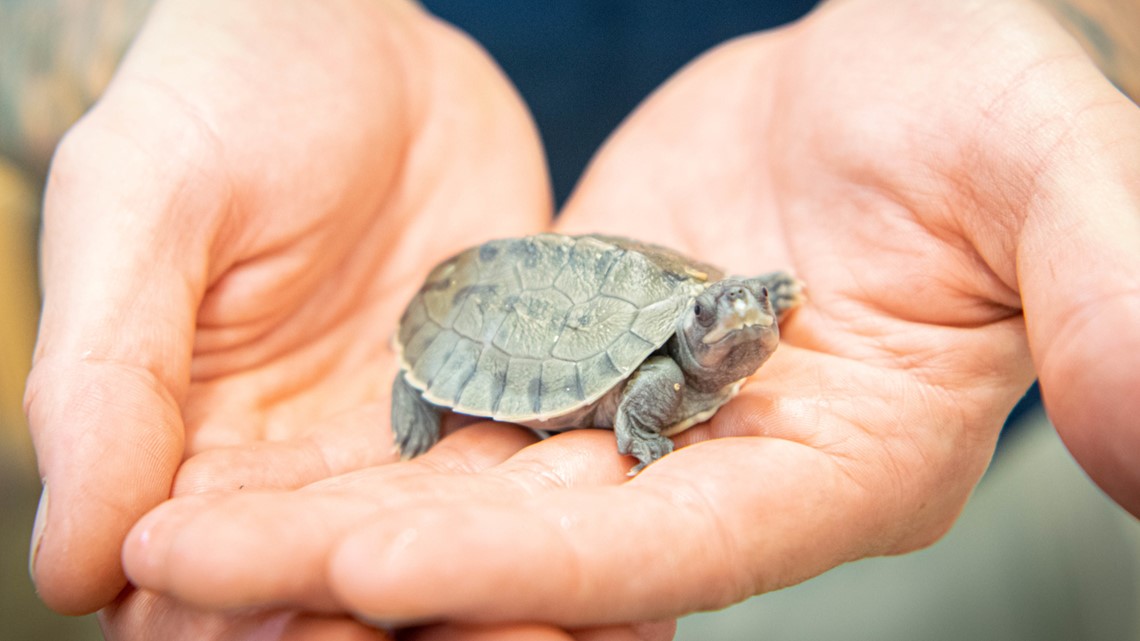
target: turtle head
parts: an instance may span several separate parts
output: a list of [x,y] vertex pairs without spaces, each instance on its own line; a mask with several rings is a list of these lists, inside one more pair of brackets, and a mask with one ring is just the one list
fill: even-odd
[[669,349],[675,360],[685,373],[687,382],[701,391],[712,391],[751,375],[764,363],[778,345],[779,333],[776,314],[773,309],[768,290],[756,281],[730,278],[712,284],[701,293],[679,320],[677,330]]

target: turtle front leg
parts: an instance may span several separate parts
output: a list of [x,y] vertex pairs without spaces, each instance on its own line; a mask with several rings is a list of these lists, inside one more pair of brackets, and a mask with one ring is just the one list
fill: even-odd
[[657,356],[648,359],[632,374],[623,391],[617,408],[614,424],[619,454],[636,456],[640,463],[630,470],[631,476],[639,472],[647,465],[671,452],[673,448],[673,442],[661,433],[675,422],[675,416],[681,404],[685,382],[682,370],[670,357]]
[[391,419],[393,435],[402,459],[409,459],[424,453],[440,439],[441,410],[422,398],[422,393],[407,382],[404,373],[400,372],[395,379],[392,392]]
[[803,282],[787,272],[779,271],[762,275],[755,278],[749,279],[745,282],[759,300],[759,290],[763,287],[767,288],[773,309],[780,321],[793,309],[801,305],[806,299]]

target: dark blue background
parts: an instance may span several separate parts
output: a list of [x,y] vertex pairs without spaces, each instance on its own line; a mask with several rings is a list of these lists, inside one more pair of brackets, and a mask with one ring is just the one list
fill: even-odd
[[817,3],[813,0],[487,0],[425,0],[424,5],[435,14],[469,33],[489,51],[516,85],[535,116],[548,155],[556,201],[561,205],[594,152],[625,116],[656,87],[687,62],[708,49],[731,38],[782,24],[800,17]]

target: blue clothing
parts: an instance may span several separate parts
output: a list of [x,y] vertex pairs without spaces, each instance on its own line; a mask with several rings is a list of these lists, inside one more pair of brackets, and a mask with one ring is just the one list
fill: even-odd
[[455,0],[425,0],[424,4],[431,12],[466,31],[486,48],[514,82],[533,113],[546,147],[556,202],[562,204],[595,151],[629,112],[669,76],[701,53],[733,37],[773,27],[798,18],[815,5],[815,0],[499,0],[490,3]]

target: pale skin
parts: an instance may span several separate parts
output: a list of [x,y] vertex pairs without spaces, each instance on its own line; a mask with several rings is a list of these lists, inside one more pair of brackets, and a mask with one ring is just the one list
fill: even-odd
[[[356,639],[383,634],[351,620],[464,622],[422,631],[432,639],[497,634],[468,626],[533,619],[532,638],[602,635],[668,639],[669,624],[641,625],[793,584],[854,558],[911,551],[934,541],[950,526],[990,459],[1002,419],[1036,375],[1058,432],[1092,478],[1126,509],[1140,514],[1137,416],[1140,367],[1140,115],[1049,16],[1028,2],[903,3],[884,0],[834,1],[795,27],[728,43],[681,72],[642,107],[602,149],[558,221],[557,231],[615,233],[666,244],[743,274],[789,268],[808,284],[811,301],[790,318],[775,356],[714,419],[677,437],[680,448],[629,481],[610,432],[577,431],[542,441],[505,424],[458,430],[418,460],[391,464],[386,393],[395,369],[386,340],[419,275],[445,255],[478,238],[542,230],[550,214],[537,139],[505,81],[462,40],[396,3],[370,8],[399,29],[316,43],[306,52],[337,57],[309,78],[304,65],[288,65],[291,81],[257,85],[257,69],[238,69],[223,92],[215,68],[206,73],[175,1],[153,21],[104,102],[75,132],[57,159],[47,205],[44,317],[28,408],[51,499],[33,573],[45,601],[63,611],[85,611],[109,604],[124,584],[118,553],[135,586],[103,611],[111,636],[136,639],[154,631],[232,639],[257,626],[282,625],[296,639],[323,625]],[[377,44],[399,64],[426,64],[402,48],[425,46],[430,73],[385,75],[354,65],[353,47]],[[266,48],[248,15],[227,15],[219,56]],[[261,129],[234,115],[253,105],[288,105],[300,99],[317,107],[273,110]],[[318,78],[356,99],[320,104],[329,89],[297,91]],[[273,607],[268,615],[208,614],[190,608]],[[125,191],[112,178],[123,173],[152,177]],[[159,83],[153,59],[187,77]],[[472,226],[442,240],[440,220]],[[298,35],[320,16],[299,15]],[[365,10],[346,0],[332,10]]]

